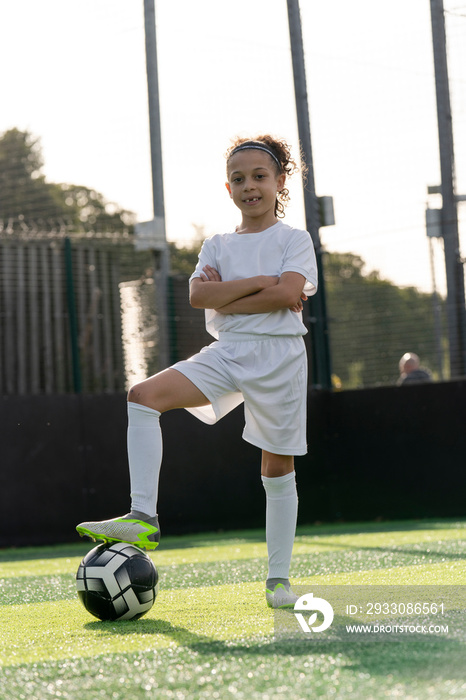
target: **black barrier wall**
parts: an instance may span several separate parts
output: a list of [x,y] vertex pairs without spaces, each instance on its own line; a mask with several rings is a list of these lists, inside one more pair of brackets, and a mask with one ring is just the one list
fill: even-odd
[[[466,513],[466,381],[403,387],[390,387],[337,393],[314,392],[309,396],[308,455],[296,459],[300,523],[408,518],[463,517]],[[75,541],[75,525],[82,520],[113,517],[129,510],[129,484],[126,453],[126,397],[119,395],[9,397],[0,398],[0,422],[2,429],[0,484],[0,547]],[[260,478],[260,451],[242,440],[243,414],[241,406],[215,426],[206,426],[181,409],[162,416],[164,459],[160,487],[159,512],[163,532],[170,533],[264,526],[265,499]]]

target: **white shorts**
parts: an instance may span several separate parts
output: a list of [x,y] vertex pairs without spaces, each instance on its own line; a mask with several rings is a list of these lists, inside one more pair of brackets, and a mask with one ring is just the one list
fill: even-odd
[[284,455],[303,455],[307,453],[306,434],[307,381],[307,357],[303,338],[299,336],[260,336],[223,333],[219,340],[206,347],[186,361],[179,362],[171,367],[187,377],[210,401],[210,406],[186,409],[204,422],[214,424],[244,400],[245,422],[243,438],[254,445],[272,453]]

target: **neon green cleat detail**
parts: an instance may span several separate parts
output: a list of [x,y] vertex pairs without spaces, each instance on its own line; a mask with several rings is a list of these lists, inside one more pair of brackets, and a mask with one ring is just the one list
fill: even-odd
[[141,548],[150,550],[154,549],[158,546],[160,539],[160,533],[157,518],[152,519],[154,524],[142,520],[129,517],[126,516],[104,521],[90,522],[84,522],[79,524],[76,529],[80,536],[87,536],[94,540],[102,540],[109,543],[118,542],[128,543]]
[[278,582],[273,591],[266,588],[266,598],[268,607],[275,609],[293,608],[299,597],[289,588],[287,589],[284,584]]

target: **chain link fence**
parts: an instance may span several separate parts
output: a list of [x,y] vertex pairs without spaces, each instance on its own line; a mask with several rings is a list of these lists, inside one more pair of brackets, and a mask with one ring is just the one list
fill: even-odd
[[128,235],[95,234],[91,236],[67,230],[26,230],[11,230],[0,235],[0,393],[8,395],[80,392],[90,393],[123,391],[133,379],[157,371],[157,323],[153,277],[154,261],[150,253],[136,252]]
[[[158,352],[160,334],[157,319],[157,293],[154,275],[157,261],[154,252],[136,251],[130,233],[113,234],[77,232],[65,227],[40,230],[22,225],[18,231],[13,227],[0,233],[0,395],[121,392],[161,369]],[[334,389],[351,389],[395,384],[398,378],[398,361],[405,352],[415,352],[430,369],[435,380],[449,379],[448,350],[444,300],[413,288],[401,288],[373,273],[365,274],[363,261],[355,255],[331,253],[324,256],[333,380]],[[204,330],[204,311],[190,308],[187,275],[175,273],[168,278],[168,326],[170,363],[187,358],[213,339]]]

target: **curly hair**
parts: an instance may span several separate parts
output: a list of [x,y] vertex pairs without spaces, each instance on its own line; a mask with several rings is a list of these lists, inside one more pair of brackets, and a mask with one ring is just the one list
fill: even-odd
[[[291,149],[287,142],[283,139],[277,138],[266,134],[252,138],[238,137],[233,140],[231,145],[225,155],[228,168],[228,162],[234,150],[243,144],[250,142],[260,142],[276,156],[278,163],[273,159],[278,175],[284,174],[288,177],[297,172],[301,171],[304,177],[307,170],[301,152],[301,166],[298,165],[291,155]],[[285,215],[285,208],[290,199],[288,188],[285,187],[278,192],[275,204],[275,216],[282,219]]]

